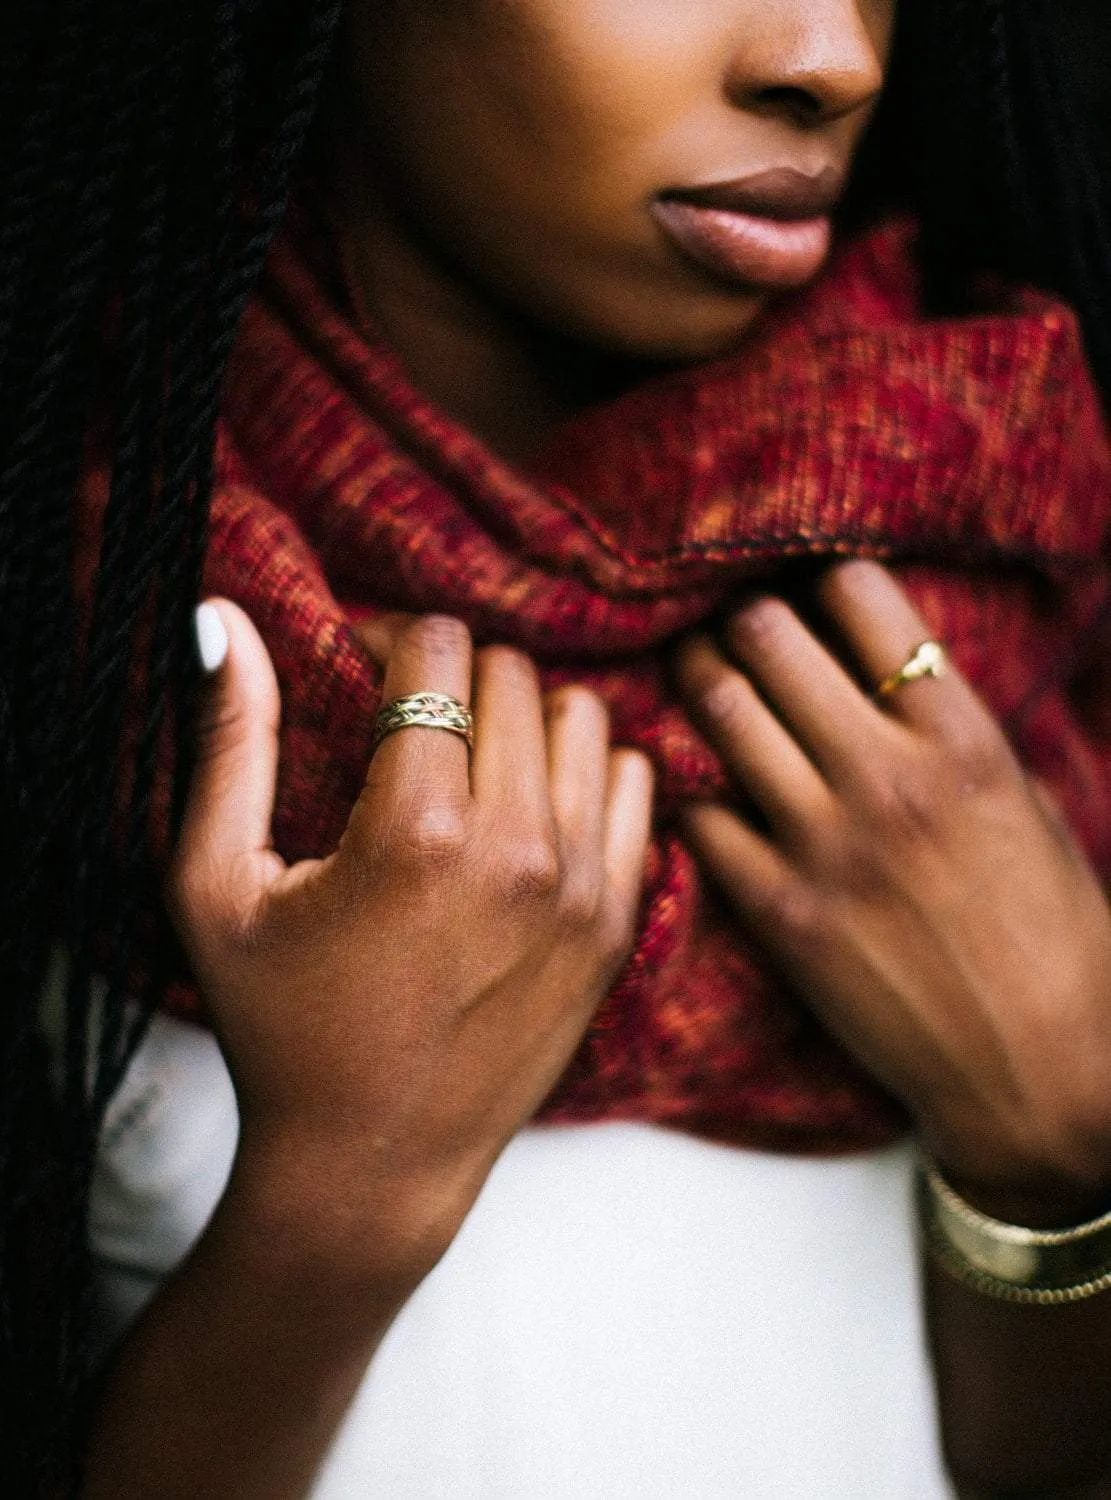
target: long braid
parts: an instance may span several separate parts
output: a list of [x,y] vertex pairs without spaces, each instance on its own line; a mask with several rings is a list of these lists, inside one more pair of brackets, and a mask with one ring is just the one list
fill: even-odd
[[1111,209],[1102,171],[1071,101],[1070,90],[1062,80],[1057,41],[1046,19],[1043,0],[1027,0],[1020,10],[1008,15],[1016,57],[1012,92],[1026,102],[1020,116],[1025,154],[1036,172],[1037,213],[1046,280],[1063,291],[1079,312],[1086,331],[1089,357],[1105,390],[1111,390],[1111,289],[1108,282],[1111,263]]
[[1062,294],[1080,313],[1090,357],[1104,391],[1111,391],[1111,203],[1082,123],[1075,118],[1042,0],[924,0],[903,8],[891,96],[898,107],[881,118],[880,128],[894,124],[871,166],[869,189],[883,197],[911,200],[921,222],[923,258],[929,292],[939,306],[960,309],[974,292],[979,272],[989,271],[1041,284]]
[[[168,372],[170,395],[168,410],[189,419],[180,431],[168,422],[163,456],[166,494],[207,494],[211,483],[212,444],[219,396],[219,374],[230,348],[239,314],[257,275],[284,202],[285,187],[311,116],[317,81],[325,63],[333,15],[325,8],[307,16],[307,36],[290,50],[297,61],[284,90],[288,102],[268,154],[260,198],[268,209],[242,248],[227,279],[228,292],[208,326],[183,327],[170,344],[182,354],[180,364]],[[192,609],[204,556],[205,512],[201,506],[170,506],[162,523],[149,531],[153,555],[143,560],[152,573],[166,574],[164,607],[155,611],[144,729],[137,751],[128,860],[139,860],[145,848],[162,712],[169,707],[167,693],[189,668],[180,651],[188,636],[180,609]],[[215,225],[226,223],[234,191],[229,148],[236,123],[221,110],[221,93],[217,88],[213,97]],[[105,1006],[107,1039],[121,1035],[125,968],[112,977]],[[133,1027],[118,1054],[104,1048],[101,1098],[110,1095],[138,1034]],[[177,316],[184,325],[191,320],[193,276],[183,274],[176,299]],[[235,46],[225,46],[213,74],[216,83],[236,70]],[[116,918],[125,931],[139,903],[137,887]],[[217,31],[223,43],[232,36],[235,4],[224,5],[228,23]],[[187,709],[179,694],[177,717],[183,720]],[[205,350],[216,350],[214,361],[199,356]],[[142,1027],[144,1007],[140,1007],[135,1027]],[[194,399],[173,400],[175,390]],[[185,777],[177,776],[179,799]]]
[[[5,894],[6,942],[13,980],[6,985],[5,1086],[2,1108],[5,1168],[13,1174],[4,1185],[14,1212],[4,1215],[4,1288],[14,1258],[26,1259],[27,1223],[38,1202],[31,1165],[19,1170],[19,1136],[26,1119],[28,1033],[33,1031],[35,995],[29,985],[42,965],[49,924],[43,920],[50,893],[50,830],[58,824],[62,761],[55,751],[60,702],[65,692],[65,656],[50,648],[51,640],[73,642],[70,578],[69,496],[81,463],[83,414],[96,353],[97,305],[103,298],[110,215],[107,187],[115,161],[110,157],[105,171],[80,129],[80,103],[102,96],[109,115],[117,109],[120,47],[114,56],[106,50],[86,71],[83,87],[74,86],[69,109],[55,114],[57,154],[63,184],[74,189],[56,238],[61,253],[55,258],[48,249],[26,279],[46,303],[45,336],[36,348],[27,303],[13,320],[15,355],[31,348],[38,361],[11,359],[18,375],[30,367],[30,378],[22,382],[20,420],[5,447],[0,483],[9,541],[7,590],[13,604],[5,634],[15,652],[6,688],[13,720],[24,726],[23,743],[14,751],[22,796],[20,832]],[[20,1436],[31,1426],[20,1418],[24,1381],[5,1361],[3,1392]],[[54,265],[55,293],[43,293],[43,267]],[[14,1335],[14,1321],[9,1307],[2,1332]]]
[[[0,693],[0,762],[9,773],[0,794],[6,855],[0,939],[2,1015],[0,1381],[6,1485],[32,1495],[50,1482],[50,1457],[73,1449],[70,1424],[84,1376],[85,1210],[97,1120],[139,1033],[143,1009],[128,1023],[121,994],[136,949],[133,916],[147,867],[156,755],[167,728],[182,737],[191,670],[187,628],[203,559],[213,432],[221,374],[243,303],[260,268],[311,113],[338,5],[307,0],[105,3],[68,0],[46,22],[41,4],[22,0],[5,27],[16,48],[7,77],[27,80],[21,112],[0,121],[0,173],[5,211],[0,236],[0,623],[5,651]],[[37,1035],[37,1008],[49,949],[60,940],[70,954],[61,1106],[55,1117],[59,1235],[46,1302],[32,1288],[48,1135],[29,1142],[22,1126],[45,1086]],[[71,496],[92,440],[110,449],[111,484],[83,657],[77,660]],[[109,975],[109,993],[89,1046],[93,970]],[[94,379],[107,383],[111,400],[94,403]],[[133,735],[121,707],[129,694],[136,709]]]
[[[232,205],[230,186],[236,139],[226,123],[236,92],[234,74],[238,40],[234,7],[214,12],[211,56],[213,148],[209,151],[211,179],[217,186],[213,205],[179,204],[168,230],[179,252],[172,281],[160,301],[157,345],[177,367],[172,372],[160,361],[157,384],[167,384],[167,413],[181,409],[176,383],[183,365],[187,378],[202,379],[205,308],[194,309],[190,289],[204,273],[204,257],[231,219]],[[124,890],[115,913],[112,948],[118,961],[110,974],[102,1007],[103,1023],[93,1114],[99,1119],[130,1056],[124,1000],[127,948],[126,936],[139,893]],[[152,671],[145,688],[145,701],[138,716],[144,725],[135,755],[134,784],[120,861],[123,869],[139,868],[146,852],[155,751],[162,722],[164,675]],[[128,547],[110,561],[118,573],[123,558],[137,591],[130,608],[115,611],[124,628],[138,616],[149,579],[158,577],[165,559],[179,547],[181,527],[196,507],[177,505],[166,515],[160,532],[157,513],[149,526],[141,516],[140,559],[128,562]],[[188,489],[175,441],[163,433],[159,450],[163,492],[172,496]],[[126,448],[122,425],[115,456],[115,478],[119,482]],[[165,198],[166,180],[156,174],[165,154],[155,153],[153,182]],[[134,431],[137,439],[152,434],[151,422],[140,419]],[[155,610],[156,628],[162,629],[172,609]],[[170,107],[165,118],[171,123],[178,112]],[[140,466],[140,473],[150,473],[149,459]],[[140,1004],[139,1013],[145,1023],[148,1007]],[[208,173],[199,187],[202,193],[210,179]]]
[[[259,222],[244,243],[227,278],[226,291],[207,326],[195,325],[190,340],[184,327],[170,345],[181,352],[181,364],[168,370],[169,411],[187,418],[180,430],[168,421],[164,448],[165,494],[207,495],[210,487],[213,438],[219,398],[219,375],[230,349],[238,317],[257,276],[284,203],[286,186],[309,123],[319,78],[326,61],[335,7],[323,6],[305,16],[305,34],[288,49],[295,62],[281,88],[284,101],[279,127],[269,145],[260,192]],[[128,861],[140,859],[146,847],[159,731],[175,685],[188,680],[189,660],[182,657],[182,644],[188,642],[186,612],[195,600],[203,561],[206,513],[204,506],[171,504],[160,524],[148,531],[154,548],[145,565],[165,579],[162,607],[155,611],[144,730],[137,751]],[[99,1098],[106,1098],[114,1088],[150,1006],[141,1006],[131,1029],[123,1033],[124,965],[111,981],[105,1006],[107,1040],[124,1034],[124,1046],[114,1055],[110,1046],[103,1051]],[[231,146],[236,126],[214,91],[213,224],[226,224],[234,193]],[[235,45],[225,45],[215,58],[214,81],[224,80],[237,69]],[[185,323],[192,317],[192,276],[184,274],[176,301],[178,317]],[[125,932],[137,909],[140,889],[125,894],[116,922]],[[229,2],[220,7],[227,19],[216,33],[225,44],[232,36],[237,7]],[[179,759],[175,799],[180,803],[188,757]],[[179,724],[187,720],[187,706],[178,691],[174,705]],[[205,351],[215,351],[215,358],[203,358]]]
[[[90,632],[84,706],[69,744],[65,781],[72,841],[61,857],[74,868],[105,868],[116,768],[111,762],[119,737],[132,643],[125,623],[111,642],[106,621],[124,622],[140,613],[148,586],[145,575],[127,577],[126,555],[137,530],[147,523],[150,507],[145,495],[158,458],[159,410],[166,323],[161,276],[172,232],[167,213],[168,187],[163,162],[179,158],[180,94],[186,76],[180,49],[172,48],[164,61],[153,48],[135,60],[136,69],[158,69],[158,88],[148,116],[143,120],[140,154],[124,197],[131,211],[123,228],[131,274],[121,287],[113,356],[120,370],[119,393],[115,403],[112,486],[106,514],[97,603]],[[84,1377],[80,1352],[86,1307],[85,1200],[98,1119],[96,1109],[89,1110],[82,1064],[89,1051],[90,944],[93,931],[104,918],[106,904],[99,888],[74,891],[66,917],[65,941],[72,958],[66,1005],[64,1121],[66,1138],[72,1143],[62,1193],[70,1209],[60,1247],[59,1272],[72,1289],[71,1325],[63,1325],[59,1347],[68,1357],[57,1371],[63,1410],[74,1406]],[[150,0],[132,16],[133,26],[147,30],[153,7]],[[100,744],[88,730],[99,708]]]

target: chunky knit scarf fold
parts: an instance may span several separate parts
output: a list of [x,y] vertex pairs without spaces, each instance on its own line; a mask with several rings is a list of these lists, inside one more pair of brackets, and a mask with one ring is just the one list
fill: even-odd
[[909,228],[889,225],[849,247],[817,288],[783,306],[735,358],[655,380],[568,423],[528,473],[512,470],[413,390],[396,358],[359,325],[330,262],[287,235],[243,326],[229,378],[220,440],[208,587],[241,602],[263,631],[279,672],[285,709],[275,844],[288,859],[324,853],[335,845],[364,777],[381,677],[353,635],[352,621],[378,607],[456,613],[481,640],[512,640],[536,656],[548,680],[586,679],[608,699],[618,740],[645,748],[659,768],[660,810],[636,951],[544,1114],[551,1121],[626,1119],[666,1123],[726,1140],[805,1150],[866,1147],[899,1128],[899,1111],[792,997],[768,977],[668,823],[678,801],[723,792],[722,768],[677,705],[666,673],[667,644],[756,579],[793,590],[820,561],[855,552],[891,559],[957,661],[1003,718],[1027,762],[1053,786],[1096,861],[1111,871],[1111,688],[1101,630],[1109,597],[1104,559],[1111,508],[1111,459],[1072,315],[1047,299],[1026,294],[980,317],[932,322],[920,310]]

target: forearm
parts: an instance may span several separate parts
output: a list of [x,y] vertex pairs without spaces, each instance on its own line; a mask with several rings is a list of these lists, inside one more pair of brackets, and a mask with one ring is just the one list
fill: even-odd
[[378,1288],[353,1253],[347,1266],[329,1251],[324,1234],[313,1240],[302,1233],[303,1211],[288,1213],[234,1180],[192,1256],[152,1302],[115,1359],[95,1415],[87,1457],[85,1496],[90,1500],[233,1496],[238,1500],[285,1500],[306,1495],[373,1353],[405,1298]]
[[1005,1496],[1064,1500],[1111,1500],[1111,1292],[1078,1303],[1055,1307],[1021,1306],[995,1300],[964,1287],[932,1264],[927,1271],[928,1300],[945,1449],[963,1500],[999,1500]]

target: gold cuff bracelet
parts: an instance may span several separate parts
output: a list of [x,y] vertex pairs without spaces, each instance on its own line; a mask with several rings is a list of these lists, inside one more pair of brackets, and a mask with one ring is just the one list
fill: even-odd
[[1035,1230],[994,1220],[965,1202],[927,1161],[921,1163],[918,1175],[918,1201],[925,1243],[935,1260],[958,1281],[987,1296],[1016,1303],[1051,1305],[1081,1301],[1111,1288],[1111,1212],[1079,1226],[1058,1230]]

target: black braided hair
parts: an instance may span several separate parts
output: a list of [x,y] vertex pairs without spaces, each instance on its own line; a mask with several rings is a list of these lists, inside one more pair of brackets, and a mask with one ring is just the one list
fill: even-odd
[[[126,1002],[126,979],[146,938],[137,922],[155,816],[155,751],[166,741],[177,747],[175,806],[188,770],[188,710],[193,671],[189,628],[204,552],[220,381],[240,313],[258,275],[310,123],[340,0],[8,0],[0,65],[0,1159],[0,1444],[7,1493],[34,1496],[70,1479],[87,1376],[87,1204],[94,1149],[102,1113],[140,1036],[159,986]],[[918,213],[930,293],[940,307],[959,308],[982,270],[1045,283],[1078,308],[1098,380],[1111,393],[1111,239],[1104,193],[1060,78],[1041,0],[903,0],[892,80],[858,175],[856,207],[900,200]],[[97,447],[110,457],[111,479],[91,607],[82,613],[74,585],[74,488]],[[39,1016],[47,969],[58,951],[68,956],[60,1067],[52,1079]],[[136,740],[124,754],[126,696],[138,706]],[[91,1025],[94,974],[106,988]]]
[[[339,0],[18,0],[5,15],[6,53],[0,80],[0,678],[0,1199],[0,1439],[7,1492],[32,1495],[71,1477],[57,1460],[70,1452],[85,1379],[88,1273],[85,1239],[88,1186],[99,1119],[142,1029],[152,995],[124,1003],[151,825],[156,750],[165,735],[184,737],[192,670],[188,624],[201,573],[219,384],[240,311],[261,266],[309,125]],[[74,592],[74,489],[95,443],[111,454],[111,478],[91,608],[80,621]],[[38,1013],[47,965],[58,950],[68,954],[59,1086],[50,1092]],[[137,743],[122,757],[125,695],[139,706]],[[93,971],[107,986],[90,1039]]]
[[902,0],[888,92],[862,156],[852,212],[897,200],[914,209],[921,224],[921,251],[928,293],[938,310],[960,311],[974,297],[984,271],[1039,284],[1064,296],[1080,314],[1091,364],[1105,394],[1111,391],[1111,205],[1089,123],[1078,118],[1055,30],[1047,21],[1045,0]]

